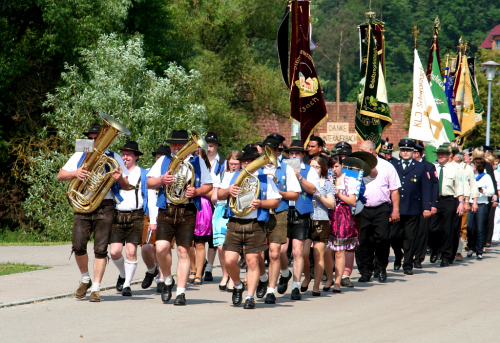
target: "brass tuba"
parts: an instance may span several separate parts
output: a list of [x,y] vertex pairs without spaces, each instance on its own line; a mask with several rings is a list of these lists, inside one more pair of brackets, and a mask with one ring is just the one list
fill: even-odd
[[[104,122],[103,127],[95,141],[94,146],[94,151],[86,156],[81,165],[88,171],[87,176],[83,182],[77,178],[71,180],[67,188],[66,194],[69,203],[72,209],[75,213],[90,213],[97,209],[113,184],[115,180],[111,175],[113,170],[120,168],[116,160],[107,156],[104,152],[118,136],[122,134],[130,135],[130,131],[120,123],[104,113],[99,114]],[[105,170],[107,166],[109,171]]]
[[247,197],[253,195],[253,199],[258,199],[260,191],[260,181],[253,174],[256,170],[270,163],[277,165],[277,161],[271,149],[267,146],[265,146],[265,153],[245,167],[243,169],[237,177],[234,184],[239,187],[239,193],[237,198],[230,196],[229,201],[229,206],[235,216],[242,217],[248,215],[252,210],[251,205],[247,205],[241,208],[239,198]]
[[208,146],[206,142],[197,131],[191,129],[191,138],[172,158],[168,167],[175,179],[173,184],[165,186],[165,196],[174,204],[182,204],[189,199],[184,196],[188,187],[193,187],[195,178],[194,169],[190,162],[184,162],[184,159],[195,150],[199,147],[205,150],[208,150]]

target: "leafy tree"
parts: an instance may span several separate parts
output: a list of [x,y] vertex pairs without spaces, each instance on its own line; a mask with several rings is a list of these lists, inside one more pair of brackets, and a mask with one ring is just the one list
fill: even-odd
[[[82,49],[81,54],[82,68],[66,65],[66,70],[62,75],[62,85],[56,88],[56,92],[48,95],[44,105],[49,111],[45,112],[44,116],[52,127],[56,128],[63,148],[52,151],[41,151],[32,160],[32,165],[26,179],[30,184],[29,195],[24,204],[28,216],[36,223],[43,225],[47,238],[64,240],[69,238],[71,233],[71,210],[64,200],[66,183],[58,182],[55,174],[71,156],[68,151],[76,138],[83,138],[82,132],[94,122],[101,122],[96,113],[103,112],[112,116],[131,131],[130,137],[120,136],[112,145],[117,151],[124,144],[126,138],[137,141],[141,150],[147,153],[141,158],[140,165],[147,167],[152,166],[153,158],[148,152],[154,151],[173,129],[195,129],[205,131],[202,123],[206,116],[205,107],[195,102],[195,95],[199,89],[200,74],[193,70],[187,72],[182,68],[172,63],[165,72],[163,77],[146,68],[142,38],[138,36],[124,43],[114,34],[101,36],[94,49]],[[50,130],[41,133],[43,138],[50,134]]]

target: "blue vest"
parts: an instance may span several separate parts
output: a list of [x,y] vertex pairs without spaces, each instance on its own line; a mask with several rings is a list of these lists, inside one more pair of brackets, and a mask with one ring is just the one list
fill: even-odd
[[[313,202],[312,204],[313,194],[308,193],[304,191],[303,191],[299,194],[299,198],[295,203],[295,207],[298,212],[302,215],[308,213],[313,213],[314,211]],[[305,169],[301,169],[300,171],[300,175],[304,178],[306,179],[308,173],[311,167],[309,165],[305,165]]]
[[[200,164],[200,160],[198,156],[193,156],[189,161],[192,165],[195,173],[194,178],[195,176],[194,188],[200,188],[201,173]],[[159,190],[157,202],[157,207],[164,209],[166,208],[166,200],[167,200],[164,189],[164,186],[161,186]],[[169,165],[171,160],[168,156],[165,156],[162,162],[161,169],[161,175],[164,175],[168,170]],[[201,198],[202,197],[198,196],[193,198],[193,202],[199,211],[201,211]]]
[[[286,173],[286,169],[287,165],[283,163],[279,164],[281,165],[276,170],[276,175],[277,181],[276,185],[279,191],[286,192],[287,192]],[[289,207],[289,201],[282,198],[279,205],[275,210],[276,213],[278,213],[288,209]]]
[[148,171],[145,169],[139,167],[141,171],[141,190],[143,198],[143,210],[146,215],[149,215],[148,200],[148,192],[146,184],[147,182],[147,177]]
[[[266,200],[267,198],[266,193],[267,195],[267,175],[263,173],[263,168],[258,169],[259,175],[257,176],[259,180],[260,184],[260,190],[258,200]],[[267,222],[269,219],[269,209],[259,208],[257,210],[257,221],[262,221]],[[228,203],[226,208],[227,210],[227,217],[234,216],[234,215],[229,206],[229,198],[226,203]],[[231,181],[231,186],[235,182],[237,177],[241,171],[237,171],[234,175]]]
[[[115,197],[120,203],[124,200],[119,193],[119,184],[116,180],[111,187],[111,189],[110,189]],[[83,153],[78,163],[77,164],[77,168],[79,168],[83,162],[87,155],[86,153]],[[114,158],[114,153],[109,151],[105,153],[108,157],[115,159]],[[110,171],[108,166],[106,164],[105,168],[106,172]]]

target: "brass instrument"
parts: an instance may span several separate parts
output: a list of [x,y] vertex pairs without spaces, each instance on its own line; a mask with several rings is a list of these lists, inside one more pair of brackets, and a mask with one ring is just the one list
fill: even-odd
[[[270,163],[276,166],[277,165],[277,161],[271,149],[267,146],[265,146],[265,153],[245,167],[243,169],[237,177],[234,184],[239,187],[239,192],[238,197],[243,197],[253,195],[254,200],[258,199],[260,192],[260,182],[257,177],[253,175],[256,170]],[[248,215],[252,210],[251,204],[243,207],[244,208],[240,208],[237,198],[230,196],[229,201],[229,206],[235,216],[240,217]]]
[[[122,134],[130,135],[130,131],[119,122],[104,113],[99,113],[100,117],[103,119],[104,123],[103,127],[95,141],[93,152],[87,155],[81,165],[88,171],[87,177],[82,181],[77,178],[71,180],[67,188],[66,194],[69,203],[72,209],[75,213],[90,213],[97,209],[115,181],[111,175],[114,169],[119,169],[119,165],[115,159],[108,157],[105,153],[106,150],[117,137]],[[105,167],[108,167],[108,172]]]
[[199,147],[205,150],[208,150],[208,146],[206,142],[197,131],[191,129],[191,138],[172,158],[168,167],[174,177],[174,183],[165,186],[165,196],[174,204],[181,204],[188,200],[185,194],[188,187],[193,187],[195,179],[194,169],[191,163],[183,161],[186,157]]

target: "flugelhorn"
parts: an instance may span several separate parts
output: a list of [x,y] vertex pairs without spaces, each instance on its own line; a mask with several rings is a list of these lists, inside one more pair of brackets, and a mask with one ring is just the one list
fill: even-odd
[[[253,199],[258,199],[260,192],[260,181],[253,174],[256,170],[270,163],[276,166],[277,165],[277,161],[271,149],[267,146],[265,146],[265,153],[242,169],[240,173],[237,177],[234,184],[239,187],[239,192],[238,197],[250,194],[253,194]],[[230,195],[229,202],[229,206],[235,216],[240,217],[248,215],[252,210],[251,205],[247,205],[241,208],[238,203],[238,199]]]

